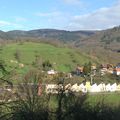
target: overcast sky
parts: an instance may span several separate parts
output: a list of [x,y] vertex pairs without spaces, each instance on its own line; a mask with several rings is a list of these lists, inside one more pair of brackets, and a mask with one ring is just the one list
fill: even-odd
[[13,30],[27,30],[36,29],[51,28],[55,29],[72,30],[98,30],[105,29],[120,25],[120,0],[0,0],[0,30],[6,31]]

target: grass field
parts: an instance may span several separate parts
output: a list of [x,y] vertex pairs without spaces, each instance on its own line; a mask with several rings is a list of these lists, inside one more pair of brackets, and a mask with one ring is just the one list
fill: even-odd
[[[102,93],[98,94],[88,94],[86,98],[86,103],[89,103],[89,105],[94,106],[100,103],[101,104],[107,105],[112,107],[116,107],[120,105],[120,93]],[[49,105],[52,106],[52,109],[57,108],[56,98],[57,99],[54,95],[52,98],[51,96],[51,100]]]
[[21,63],[25,64],[25,66],[22,71],[26,71],[28,69],[28,65],[30,67],[33,62],[35,61],[36,57],[37,56],[42,62],[46,60],[49,60],[52,64],[55,69],[61,71],[67,72],[73,70],[76,66],[78,64],[82,65],[87,62],[91,61],[91,59],[87,56],[79,52],[75,52],[77,51],[69,48],[66,48],[56,47],[49,44],[41,43],[34,43],[30,42],[28,43],[26,42],[21,45],[22,44],[16,43],[8,44],[2,47],[1,55],[2,59],[4,59],[8,66],[16,66],[12,63],[10,63],[10,60],[16,60],[14,55],[17,50],[19,52],[20,60]]
[[94,105],[95,103],[100,102],[102,101],[103,103],[111,106],[111,105],[115,106],[119,106],[120,104],[120,93],[116,93],[118,92],[114,93],[102,93],[98,94],[100,93],[96,94],[94,94],[90,95],[92,94],[88,95],[88,101],[92,104]]

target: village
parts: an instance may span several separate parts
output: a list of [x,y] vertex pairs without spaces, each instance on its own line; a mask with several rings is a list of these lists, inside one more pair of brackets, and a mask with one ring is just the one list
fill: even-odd
[[[65,86],[54,84],[47,84],[46,87],[46,93],[50,93],[57,94],[59,92],[59,88],[63,88],[64,87],[64,92],[66,93],[70,91],[73,92],[78,92],[89,93],[87,92],[91,93],[100,92],[98,93],[103,92],[120,92],[120,86],[119,82],[118,85],[116,82],[111,84],[112,83],[104,83],[104,81],[100,81],[102,82],[98,84],[93,82],[93,77],[96,76],[97,72],[97,68],[98,69],[95,64],[93,65],[91,65],[91,72],[89,73],[90,79],[90,81],[87,80],[83,82],[80,84],[76,83],[72,85],[71,83],[70,83],[66,85]],[[103,76],[107,74],[113,75],[120,76],[120,64],[118,64],[115,66],[114,66],[110,64],[102,64],[101,66],[100,64],[99,71],[100,75]],[[81,76],[85,77],[86,76],[84,72],[84,69],[86,69],[82,66],[83,67],[77,66],[76,70],[74,72],[70,73],[68,73],[68,77],[71,78],[75,76],[75,75],[77,76]],[[46,73],[49,75],[53,75],[57,74],[57,71],[51,70]]]
[[[45,87],[44,88],[45,92],[48,94],[58,94],[59,90],[64,90],[64,93],[72,92],[77,93],[83,92],[81,93],[95,93],[112,92],[120,92],[120,85],[119,80],[116,82],[109,83],[108,81],[107,83],[104,81],[99,81],[98,83],[94,81],[94,78],[99,74],[100,77],[102,77],[108,74],[109,75],[117,76],[119,79],[120,75],[120,63],[118,63],[118,64],[114,66],[111,64],[102,64],[98,66],[95,64],[88,64],[83,66],[77,65],[77,67],[72,71],[68,73],[63,72],[61,73],[65,75],[65,78],[71,79],[73,82],[72,83],[70,82],[63,85],[64,84],[59,84],[52,82],[52,81],[48,83],[44,83],[44,86],[42,82],[40,85],[39,83],[37,84],[38,88],[38,94],[41,94],[41,91],[43,91],[41,85]],[[47,71],[41,71],[44,72],[46,74],[48,79],[52,79],[62,72],[57,71],[53,69],[51,69]],[[19,86],[14,84],[12,89],[11,86],[7,85],[1,88],[0,87],[0,91],[7,90],[5,91],[11,92],[15,91],[15,89]],[[21,69],[25,67],[26,66],[22,63],[18,63],[17,61],[11,60],[10,59],[10,63],[13,63],[18,64],[19,68]],[[75,79],[76,76],[78,79],[82,78],[82,81],[78,82],[75,83]],[[29,85],[33,86],[33,83],[29,83]]]
[[[93,74],[93,75],[97,75],[96,74],[97,69],[100,69],[99,70],[100,74],[103,75],[108,74],[106,73],[117,75],[119,76],[120,74],[120,63],[119,63],[115,66],[114,66],[111,64],[101,64],[99,67],[100,68],[98,68],[97,67],[95,64],[91,65],[90,68]],[[71,72],[69,75],[70,75],[71,78],[72,76],[72,74],[79,75],[83,75],[84,73],[85,66],[81,66],[77,65],[76,70]],[[52,70],[47,71],[48,76],[49,75],[53,75],[57,74],[57,71],[56,71],[52,69]]]

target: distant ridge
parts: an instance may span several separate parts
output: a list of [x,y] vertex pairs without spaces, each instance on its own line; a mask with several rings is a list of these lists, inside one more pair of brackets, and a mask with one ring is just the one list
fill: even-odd
[[87,45],[92,47],[95,46],[103,47],[109,49],[114,50],[112,51],[120,49],[120,26],[118,26],[110,29],[100,31],[93,35],[88,37],[89,38],[86,38],[82,40],[77,41],[75,44],[78,48],[79,47],[82,45],[83,47],[85,44],[85,46]]
[[6,32],[0,31],[0,39],[7,40],[11,39],[10,40],[14,39],[18,38],[16,39],[20,38],[20,39],[24,37],[25,38],[44,38],[48,40],[51,39],[59,40],[65,42],[72,41],[76,41],[90,36],[95,34],[97,32],[95,31],[70,31],[63,30],[51,29],[38,29],[34,30],[26,31],[19,30],[15,30]]

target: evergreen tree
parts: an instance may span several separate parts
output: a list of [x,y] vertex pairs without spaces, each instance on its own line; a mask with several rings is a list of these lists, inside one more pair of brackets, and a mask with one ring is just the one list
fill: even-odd
[[89,75],[91,72],[91,62],[87,63],[84,64],[83,72],[85,75]]
[[47,61],[44,61],[42,65],[43,69],[43,70],[47,71],[51,69],[52,67],[52,65],[49,60],[45,60]]

